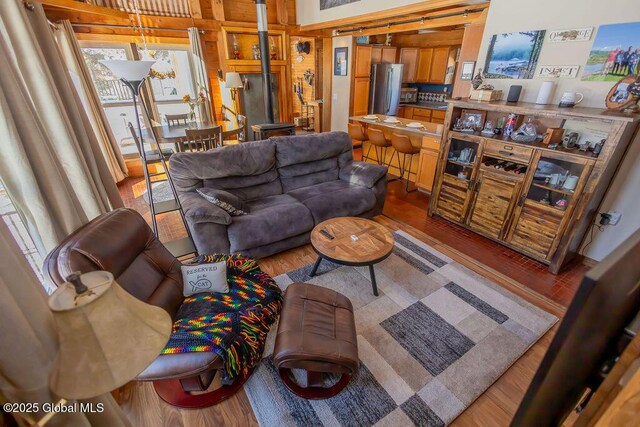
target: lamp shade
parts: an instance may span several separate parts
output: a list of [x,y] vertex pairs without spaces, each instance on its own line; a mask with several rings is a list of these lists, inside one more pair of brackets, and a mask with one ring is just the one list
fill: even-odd
[[225,76],[225,87],[228,88],[243,88],[243,83],[240,74],[237,72],[227,72]]
[[165,310],[142,302],[125,291],[115,282],[112,274],[104,271],[95,271],[81,275],[81,281],[89,290],[78,294],[72,284],[66,283],[57,289],[49,298],[49,306],[52,311],[59,338],[59,355],[49,379],[50,389],[59,396],[69,399],[86,399],[114,390],[133,379],[156,359],[168,341],[172,328],[172,320]]
[[101,60],[100,63],[104,65],[119,79],[130,81],[140,81],[147,77],[151,68],[157,61],[144,61],[122,60]]

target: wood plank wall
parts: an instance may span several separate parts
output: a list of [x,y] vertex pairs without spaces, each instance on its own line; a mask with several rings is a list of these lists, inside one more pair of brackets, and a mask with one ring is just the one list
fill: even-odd
[[[157,16],[142,16],[142,26],[184,29],[194,26],[205,30],[205,34],[202,36],[206,65],[209,76],[214,111],[219,119],[222,103],[219,86],[218,70],[223,68],[224,53],[221,49],[222,44],[217,42],[223,36],[219,30],[221,22],[214,20],[213,2],[209,0],[200,0],[200,11],[203,19],[180,18]],[[84,26],[74,28],[79,39],[103,42],[124,42],[139,41],[139,32],[126,28],[119,29]],[[253,0],[223,0],[225,21],[233,23],[256,23],[256,8]],[[124,22],[97,15],[89,15],[76,11],[57,9],[47,9],[47,17],[53,22],[64,19],[68,19],[73,23],[85,23],[123,25],[132,25],[134,20]],[[189,44],[187,32],[170,32],[158,30],[145,31],[146,43]],[[276,3],[283,0],[267,0],[267,7],[269,24],[278,24]],[[289,24],[295,24],[295,1],[287,0],[287,8]]]
[[[314,75],[314,85],[310,87],[304,79],[304,73],[308,70],[315,74],[316,72],[315,41],[313,38],[292,36],[291,39],[291,50],[292,88],[301,82],[303,89],[303,98],[306,103],[316,99],[315,86],[315,81],[318,77]],[[310,42],[310,54],[303,53],[304,61],[297,62],[296,57],[299,55],[296,48],[298,42]],[[293,112],[294,116],[299,116],[304,114],[302,105],[294,89],[293,94]]]
[[[225,18],[227,21],[248,22],[257,22],[256,7],[254,0],[233,0],[231,1],[224,1],[224,6]],[[277,0],[267,0],[267,17],[269,23],[277,23],[278,21],[276,4]],[[286,4],[287,8],[289,23],[295,23],[296,11],[295,0],[288,0]]]

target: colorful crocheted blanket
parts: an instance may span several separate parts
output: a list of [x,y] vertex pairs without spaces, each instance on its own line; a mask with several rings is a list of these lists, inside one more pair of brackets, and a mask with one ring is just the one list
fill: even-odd
[[211,255],[198,257],[188,264],[216,263],[226,259],[229,293],[199,293],[186,298],[176,316],[171,337],[162,354],[170,354],[194,352],[214,352],[223,360],[225,371],[222,380],[227,385],[242,374],[247,374],[249,370],[257,365],[261,360],[267,335],[271,326],[276,320],[282,305],[282,292],[270,276],[260,270],[255,260],[248,259],[238,255]]

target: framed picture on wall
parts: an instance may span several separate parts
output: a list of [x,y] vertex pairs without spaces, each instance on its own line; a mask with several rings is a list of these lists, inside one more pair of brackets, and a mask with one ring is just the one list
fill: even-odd
[[490,79],[532,79],[534,75],[542,44],[545,37],[545,30],[537,31],[517,32],[492,35],[487,54],[486,65],[487,63],[486,77]]
[[334,75],[339,76],[347,76],[348,66],[348,47],[339,47],[334,49]]
[[462,62],[461,71],[461,80],[472,80],[473,78],[473,74],[475,67],[475,61],[464,61]]

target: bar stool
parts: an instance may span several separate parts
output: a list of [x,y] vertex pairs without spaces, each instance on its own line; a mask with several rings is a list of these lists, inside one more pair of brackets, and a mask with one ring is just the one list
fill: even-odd
[[[392,145],[395,150],[390,160],[390,164],[394,155],[397,154],[398,162],[398,168],[400,172],[400,179],[404,179],[405,172],[407,172],[406,184],[405,188],[407,192],[417,191],[417,187],[416,189],[409,191],[409,184],[412,164],[413,156],[420,153],[420,148],[412,146],[410,138],[406,135],[400,135],[393,133],[391,140]],[[406,165],[407,155],[410,155],[410,161],[408,171]],[[404,156],[401,165],[400,158],[400,153]]]
[[[369,139],[370,144],[367,153],[366,158],[370,159],[369,155],[372,147],[374,148],[376,155],[377,162],[381,165],[385,165],[387,148],[392,147],[391,141],[386,138],[382,130],[378,129],[370,128],[367,131],[367,135]],[[390,166],[390,163],[387,163],[386,166]]]
[[361,161],[364,157],[364,147],[363,149],[364,143],[369,140],[366,134],[365,134],[361,125],[352,123],[348,123],[348,132],[352,140],[353,146],[354,148],[361,147]]

